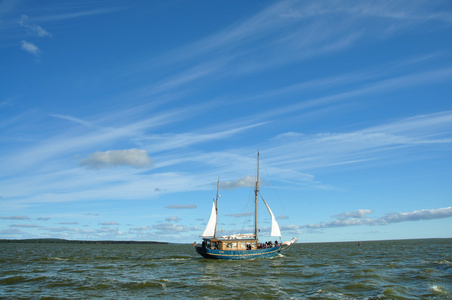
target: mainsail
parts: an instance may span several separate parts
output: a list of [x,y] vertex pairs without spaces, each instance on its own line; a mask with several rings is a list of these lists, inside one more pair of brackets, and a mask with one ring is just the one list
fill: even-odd
[[216,213],[215,200],[213,203],[211,214],[207,225],[202,235],[202,237],[210,237],[215,236],[216,224],[217,215]]
[[280,229],[275,217],[270,208],[264,199],[262,198],[263,201],[269,212],[271,216],[272,222],[271,232],[271,236],[274,236],[281,237],[281,234]]

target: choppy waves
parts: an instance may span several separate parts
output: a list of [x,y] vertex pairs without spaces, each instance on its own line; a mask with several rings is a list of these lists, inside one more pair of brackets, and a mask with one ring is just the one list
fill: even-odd
[[0,254],[0,299],[22,298],[27,299],[55,298],[60,299],[85,299],[96,298],[127,299],[153,297],[161,299],[185,299],[189,298],[204,299],[353,299],[452,299],[452,256],[451,251],[452,239],[440,240],[423,240],[368,242],[359,247],[354,243],[297,244],[281,256],[271,259],[258,259],[246,261],[225,261],[209,260],[199,257],[190,245],[109,245],[3,244]]

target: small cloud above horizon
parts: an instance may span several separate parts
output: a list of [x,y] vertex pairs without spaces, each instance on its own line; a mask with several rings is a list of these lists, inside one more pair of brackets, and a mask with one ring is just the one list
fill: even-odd
[[99,225],[107,226],[118,225],[120,224],[116,222],[101,222],[103,223],[99,223]]
[[374,211],[367,209],[362,209],[352,212],[347,212],[332,216],[336,219],[329,222],[305,225],[301,228],[315,229],[326,228],[332,228],[363,225],[370,225],[379,226],[402,222],[426,220],[439,219],[452,217],[452,207],[444,207],[446,208],[431,209],[417,210],[412,212],[390,213],[378,218],[370,218],[366,216]]
[[224,215],[227,216],[234,217],[238,218],[248,216],[250,216],[254,213],[250,212],[245,212],[245,213],[229,214]]
[[0,219],[7,220],[29,220],[30,218],[26,216],[11,216],[9,217],[0,217]]
[[98,151],[88,155],[88,157],[80,161],[80,165],[86,167],[90,169],[99,169],[108,167],[119,166],[128,166],[136,168],[146,168],[151,166],[152,161],[146,151],[133,148],[134,149],[116,150],[110,150],[103,152]]
[[164,208],[173,209],[193,209],[197,208],[197,206],[192,204],[188,205],[168,205]]
[[256,179],[252,176],[248,176],[250,175],[243,177],[233,181],[230,181],[220,182],[220,186],[221,188],[229,190],[237,188],[246,187],[252,187],[255,185]]
[[179,222],[181,219],[179,217],[175,216],[172,216],[165,219],[167,222]]

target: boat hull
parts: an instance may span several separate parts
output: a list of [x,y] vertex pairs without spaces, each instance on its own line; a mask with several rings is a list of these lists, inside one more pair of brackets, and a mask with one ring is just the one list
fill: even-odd
[[263,249],[249,250],[221,250],[211,249],[197,245],[196,250],[202,257],[209,259],[217,259],[236,260],[240,260],[260,258],[267,258],[277,256],[281,250],[281,246]]

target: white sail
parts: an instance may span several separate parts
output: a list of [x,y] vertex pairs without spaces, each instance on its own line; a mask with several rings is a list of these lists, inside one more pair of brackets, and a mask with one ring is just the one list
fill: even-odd
[[271,232],[271,236],[274,236],[281,237],[281,234],[280,229],[275,217],[270,208],[264,199],[262,198],[263,201],[269,212],[271,216],[272,222]]
[[215,201],[213,203],[211,214],[207,225],[202,235],[202,237],[212,237],[215,235],[216,219],[217,218],[216,214]]

